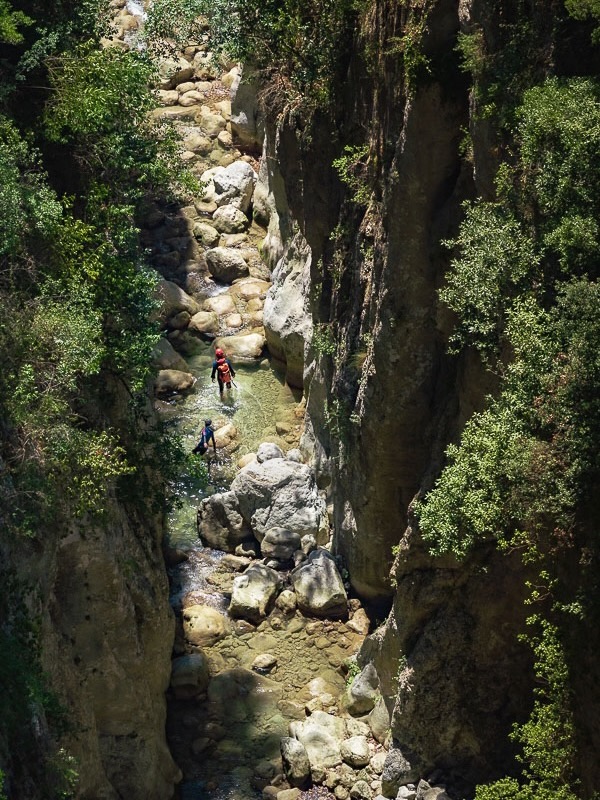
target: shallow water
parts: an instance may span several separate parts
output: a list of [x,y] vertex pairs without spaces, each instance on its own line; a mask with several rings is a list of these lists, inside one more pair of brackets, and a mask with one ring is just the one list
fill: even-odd
[[[216,458],[209,454],[203,457],[209,467],[209,482],[207,488],[200,488],[184,479],[178,488],[179,507],[171,513],[168,524],[168,541],[171,546],[186,549],[199,546],[196,529],[196,511],[201,498],[213,493],[227,490],[237,470],[236,465],[241,456],[255,451],[262,440],[277,440],[275,422],[291,417],[300,397],[285,384],[283,374],[273,369],[266,359],[259,364],[236,364],[235,385],[220,398],[216,382],[212,383],[210,377],[213,358],[212,348],[207,344],[204,352],[186,358],[191,373],[198,379],[193,391],[186,396],[161,405],[161,412],[183,438],[186,449],[191,451],[198,441],[205,418],[212,418],[215,429],[231,421],[238,430],[235,452],[230,453],[218,448]],[[279,440],[284,448],[290,446]]]

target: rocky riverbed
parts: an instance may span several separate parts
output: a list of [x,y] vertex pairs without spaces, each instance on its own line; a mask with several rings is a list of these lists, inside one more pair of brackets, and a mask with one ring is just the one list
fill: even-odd
[[[304,406],[294,397],[284,408],[263,409],[266,437],[250,452],[235,417],[252,394],[241,376],[242,393],[208,401],[208,373],[215,345],[223,347],[242,375],[245,368],[270,370],[266,343],[274,355],[286,360],[286,379],[298,387],[302,382],[302,336],[285,334],[286,322],[303,302],[299,277],[286,297],[272,289],[271,275],[301,274],[306,245],[294,239],[284,259],[275,258],[286,249],[269,228],[268,188],[261,180],[260,141],[251,101],[241,114],[231,110],[242,77],[239,64],[218,69],[204,42],[162,61],[154,119],[174,125],[182,143],[181,158],[202,182],[202,193],[184,208],[154,206],[148,212],[141,235],[160,276],[158,320],[165,334],[155,351],[157,410],[179,423],[191,450],[198,421],[181,412],[182,404],[196,402],[196,412],[216,418],[219,454],[206,497],[183,497],[189,508],[199,502],[197,525],[188,512],[166,548],[177,627],[169,695],[168,740],[183,775],[180,798],[234,798],[371,800],[378,796],[442,800],[446,792],[425,782],[399,784],[405,765],[396,763],[391,749],[390,718],[373,665],[356,659],[371,624],[358,598],[350,598],[344,566],[331,553],[330,508],[299,448]],[[143,23],[143,6],[115,0],[115,34],[103,46],[137,46],[137,32]],[[267,297],[270,302],[270,322],[265,332],[263,310]]]

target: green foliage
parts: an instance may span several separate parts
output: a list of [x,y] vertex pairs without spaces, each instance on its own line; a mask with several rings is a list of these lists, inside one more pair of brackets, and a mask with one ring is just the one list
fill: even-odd
[[24,239],[26,235],[30,246],[35,247],[40,238],[55,231],[62,215],[62,209],[54,193],[46,184],[44,173],[40,168],[39,157],[22,139],[13,123],[6,117],[0,115],[0,204],[3,210],[0,220],[0,259],[9,255],[23,254],[24,248]]
[[574,800],[578,795],[575,773],[577,735],[570,694],[571,681],[564,641],[575,619],[598,605],[598,587],[595,580],[576,590],[559,565],[562,556],[581,546],[591,561],[599,555],[597,537],[582,526],[582,509],[590,509],[600,480],[600,285],[598,281],[600,192],[598,188],[600,112],[598,84],[581,78],[564,81],[553,79],[525,92],[521,106],[511,111],[516,136],[512,162],[498,170],[496,203],[469,204],[458,237],[451,244],[458,249],[441,298],[458,314],[454,346],[473,345],[496,367],[500,381],[499,394],[466,423],[460,443],[447,449],[447,463],[433,490],[415,508],[424,537],[434,553],[451,552],[461,558],[480,543],[518,554],[528,570],[537,569],[539,578],[528,584],[529,602],[541,609],[531,622],[536,631],[527,637],[534,651],[537,687],[530,719],[514,728],[512,740],[520,746],[521,775],[477,788],[476,800],[502,800],[511,796],[523,800]]
[[23,12],[18,10],[14,10],[8,0],[0,0],[0,41],[9,44],[20,44],[23,40],[23,36],[18,28],[28,26],[32,24],[33,20]]
[[440,297],[458,316],[458,322],[451,341],[455,351],[466,344],[474,344],[485,356],[497,350],[508,310],[515,297],[536,279],[540,261],[533,242],[523,231],[520,224],[503,205],[480,201],[474,204],[466,203],[464,207],[466,213],[457,238],[445,244],[457,248],[460,254],[453,260],[446,287],[440,292]]
[[561,800],[578,800],[577,781],[573,773],[573,763],[575,754],[574,739],[574,727],[569,688],[569,674],[559,628],[548,620],[535,615],[529,619],[529,625],[536,627],[536,633],[526,637],[534,650],[536,656],[535,673],[539,685],[535,690],[534,708],[528,721],[521,725],[515,725],[510,739],[521,745],[522,752],[518,759],[524,767],[521,779],[504,778],[491,784],[478,786],[474,800],[550,800],[555,797]]
[[177,52],[188,46],[200,44],[207,36],[204,14],[206,6],[205,0],[155,0],[149,9],[142,33],[144,39],[153,52]]
[[337,347],[333,330],[330,324],[324,323],[314,325],[311,342],[312,346],[321,356],[326,355],[334,356]]
[[345,145],[344,150],[344,155],[334,160],[332,165],[343,183],[352,191],[352,201],[360,205],[367,205],[371,196],[371,192],[367,182],[368,174],[368,165],[369,145],[365,144],[361,146],[355,146]]
[[[598,23],[600,20],[600,0],[565,0],[565,7],[568,13],[575,19],[579,20],[592,19]],[[597,44],[600,40],[600,27],[597,27],[592,34],[592,40]]]
[[274,77],[272,87],[283,102],[294,105],[301,103],[323,104],[328,101],[335,76],[359,6],[354,0],[244,0],[203,0],[198,4],[210,23],[211,46],[216,52],[228,54],[232,59],[248,63]]

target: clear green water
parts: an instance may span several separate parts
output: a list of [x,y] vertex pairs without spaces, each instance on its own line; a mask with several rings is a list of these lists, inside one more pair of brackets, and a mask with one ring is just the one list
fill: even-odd
[[277,438],[275,425],[278,420],[290,419],[299,399],[298,393],[293,391],[285,384],[283,374],[272,368],[267,359],[258,364],[236,364],[235,387],[224,392],[223,400],[219,395],[217,383],[212,383],[210,377],[213,358],[212,348],[206,344],[205,352],[186,358],[189,368],[197,381],[191,393],[161,405],[161,412],[183,438],[186,447],[190,452],[197,442],[205,419],[212,418],[215,429],[228,422],[233,423],[238,431],[235,452],[229,453],[219,447],[216,457],[205,456],[209,465],[209,483],[207,489],[199,490],[184,480],[178,488],[178,497],[181,505],[171,513],[168,523],[168,538],[170,546],[187,548],[198,546],[196,527],[196,510],[201,499],[211,493],[227,490],[235,474],[238,460],[245,454],[256,451],[259,444],[266,439],[277,440],[282,446],[290,447]]

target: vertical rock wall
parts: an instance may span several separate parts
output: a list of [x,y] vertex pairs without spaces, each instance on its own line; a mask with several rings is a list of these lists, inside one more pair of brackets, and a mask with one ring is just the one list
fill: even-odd
[[[469,31],[473,23],[490,26],[495,10],[485,4],[439,0],[430,5],[422,46],[432,70],[412,87],[407,86],[402,59],[392,46],[405,31],[411,7],[379,0],[366,21],[361,49],[375,59],[375,64],[350,63],[341,113],[316,121],[301,147],[302,134],[290,124],[279,136],[278,157],[291,213],[312,251],[312,323],[327,326],[336,338],[336,353],[331,357],[306,344],[304,377],[308,416],[303,446],[313,456],[322,486],[328,486],[334,509],[335,545],[347,564],[353,589],[377,608],[393,607],[386,621],[363,649],[362,661],[374,661],[380,676],[382,693],[392,717],[393,751],[405,782],[438,767],[459,787],[502,773],[511,757],[507,735],[513,719],[525,717],[530,700],[529,657],[515,640],[523,625],[523,578],[516,563],[483,550],[463,564],[429,558],[410,522],[410,504],[416,493],[428,488],[439,469],[447,442],[456,440],[465,421],[494,386],[475,357],[450,358],[445,351],[450,320],[436,298],[449,258],[441,242],[456,233],[462,200],[481,194],[489,197],[498,156],[484,122],[471,118],[472,104],[465,76],[459,71],[456,43],[459,30]],[[372,198],[367,208],[340,201],[340,186],[330,165],[346,142],[363,142],[369,139]],[[470,163],[461,159],[459,143],[469,126],[476,153]]]

